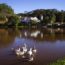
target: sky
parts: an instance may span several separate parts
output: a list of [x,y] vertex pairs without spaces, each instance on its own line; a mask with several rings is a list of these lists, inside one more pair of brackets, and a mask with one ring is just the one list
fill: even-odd
[[61,10],[65,10],[65,0],[0,0],[0,5],[2,3],[6,3],[7,4],[13,8],[15,13],[22,13],[26,11],[31,11],[37,9],[54,9]]

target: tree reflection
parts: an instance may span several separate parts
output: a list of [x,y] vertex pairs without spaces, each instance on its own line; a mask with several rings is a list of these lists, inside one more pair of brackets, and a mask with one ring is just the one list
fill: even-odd
[[0,47],[5,47],[10,45],[13,44],[16,37],[19,38],[21,38],[22,40],[23,36],[25,40],[25,38],[30,39],[31,39],[39,41],[52,41],[61,40],[65,40],[65,30],[63,29],[53,29],[49,28],[47,29],[19,29],[21,30],[17,29],[0,29]]
[[9,45],[12,44],[16,36],[18,36],[18,34],[17,30],[13,29],[0,29],[0,47],[4,47]]

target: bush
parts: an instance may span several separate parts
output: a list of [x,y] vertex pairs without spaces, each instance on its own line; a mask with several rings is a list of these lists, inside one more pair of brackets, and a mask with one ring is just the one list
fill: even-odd
[[1,21],[4,20],[2,21],[6,20],[6,16],[5,16],[1,14],[0,15],[0,21]]
[[8,18],[8,25],[18,26],[19,21],[20,21],[18,16],[14,15]]
[[7,20],[6,16],[5,16],[1,14],[0,15],[0,24],[4,24],[8,21]]

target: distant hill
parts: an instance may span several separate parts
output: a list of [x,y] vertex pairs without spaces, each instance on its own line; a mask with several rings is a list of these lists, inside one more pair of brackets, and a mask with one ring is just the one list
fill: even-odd
[[25,13],[20,13],[17,15],[24,16],[30,16],[35,17],[35,16],[39,18],[40,19],[41,14],[44,18],[44,22],[47,23],[62,22],[65,22],[65,11],[62,10],[60,11],[56,9],[38,9]]

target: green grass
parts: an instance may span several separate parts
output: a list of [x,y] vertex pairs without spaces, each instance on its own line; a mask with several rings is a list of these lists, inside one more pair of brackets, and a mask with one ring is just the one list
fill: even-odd
[[55,62],[49,64],[51,65],[65,65],[65,58],[63,59],[58,60]]

